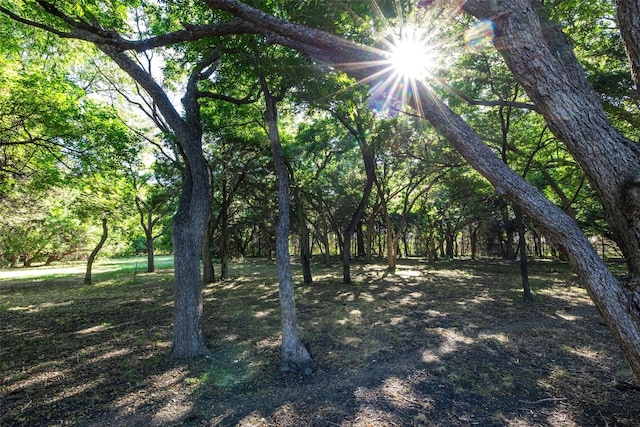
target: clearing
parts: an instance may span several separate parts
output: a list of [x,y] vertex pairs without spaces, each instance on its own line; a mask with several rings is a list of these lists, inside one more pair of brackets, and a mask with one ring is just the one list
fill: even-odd
[[275,264],[269,261],[248,259],[230,265],[233,279],[205,286],[205,332],[212,355],[210,359],[179,363],[165,360],[171,346],[172,276],[166,259],[157,273],[144,273],[144,260],[116,263],[95,270],[93,286],[82,285],[82,272],[61,271],[9,278],[3,274],[21,270],[0,270],[0,426],[406,426],[640,426],[640,393],[621,352],[567,265],[559,262],[534,262],[530,267],[535,304],[523,305],[517,264],[498,261],[453,261],[430,265],[420,260],[402,260],[395,274],[388,273],[383,264],[353,264],[354,286],[341,285],[338,264],[332,269],[314,266],[314,285],[296,287],[300,334],[310,346],[319,368],[309,379],[279,372],[279,310]]

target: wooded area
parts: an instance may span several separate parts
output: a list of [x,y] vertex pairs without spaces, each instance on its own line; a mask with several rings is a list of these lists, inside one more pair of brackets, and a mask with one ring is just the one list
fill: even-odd
[[[281,370],[309,376],[318,367],[298,333],[291,259],[299,260],[304,284],[314,283],[313,259],[328,267],[339,262],[344,287],[353,286],[352,262],[384,259],[391,275],[401,259],[420,258],[431,264],[441,260],[495,258],[520,262],[522,300],[534,301],[528,275],[528,259],[568,260],[618,344],[636,378],[640,379],[640,168],[639,126],[640,10],[632,0],[579,2],[575,0],[409,1],[273,0],[129,1],[4,1],[0,1],[0,151],[0,254],[10,267],[88,258],[84,283],[92,284],[91,266],[96,256],[146,254],[148,272],[154,272],[154,252],[174,254],[172,359],[188,359],[212,354],[203,335],[203,285],[229,279],[229,262],[249,257],[276,259],[282,327]],[[624,264],[625,272],[609,269],[608,259]]]

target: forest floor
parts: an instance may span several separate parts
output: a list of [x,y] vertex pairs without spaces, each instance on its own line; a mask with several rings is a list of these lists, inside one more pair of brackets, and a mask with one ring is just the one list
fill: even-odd
[[232,279],[204,287],[204,330],[212,357],[192,362],[172,362],[166,359],[171,346],[172,278],[169,268],[151,274],[124,268],[95,274],[93,286],[82,285],[82,274],[0,279],[0,426],[532,426],[640,426],[640,391],[614,340],[568,266],[558,262],[534,262],[530,267],[535,303],[523,304],[517,264],[497,261],[454,261],[428,265],[420,260],[402,261],[394,275],[387,272],[383,264],[354,264],[354,285],[341,285],[338,264],[331,269],[314,267],[314,284],[296,286],[299,333],[311,347],[318,370],[308,379],[279,371],[279,307],[275,264],[267,260],[245,260],[231,265]]

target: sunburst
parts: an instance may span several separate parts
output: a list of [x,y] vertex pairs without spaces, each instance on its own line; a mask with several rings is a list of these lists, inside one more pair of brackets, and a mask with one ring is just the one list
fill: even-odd
[[450,57],[449,41],[441,34],[442,30],[432,24],[438,20],[429,18],[425,12],[411,14],[411,19],[407,20],[399,13],[398,18],[399,24],[393,28],[385,18],[386,32],[382,38],[381,42],[385,58],[381,63],[385,67],[380,78],[372,87],[370,91],[370,105],[379,114],[393,116],[402,110],[410,101],[419,111],[420,103],[417,97],[421,86],[427,88],[437,81],[437,74],[445,68]]

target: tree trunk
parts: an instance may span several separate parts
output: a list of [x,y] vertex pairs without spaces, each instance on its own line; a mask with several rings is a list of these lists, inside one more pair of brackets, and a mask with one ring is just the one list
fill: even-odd
[[293,195],[296,211],[296,216],[300,230],[299,248],[300,252],[300,259],[303,275],[303,282],[310,285],[313,281],[311,270],[311,250],[310,235],[305,216],[303,202],[300,194],[300,190],[297,185],[293,169],[290,164],[285,158],[285,164],[289,173],[292,186]]
[[147,252],[147,272],[151,273],[155,271],[154,248],[154,244],[152,215],[152,211],[149,209],[148,218],[148,227],[145,227],[146,248]]
[[102,222],[102,232],[100,240],[97,245],[93,250],[88,258],[84,280],[84,285],[90,285],[92,282],[92,267],[94,260],[106,241],[108,237],[107,217],[106,214],[103,214],[101,222]]
[[472,260],[475,260],[477,256],[477,250],[478,234],[479,226],[475,226],[472,222],[469,226],[470,245],[471,257]]
[[329,229],[326,218],[325,214],[324,205],[324,201],[321,188],[317,188],[318,204],[318,215],[321,226],[321,234],[320,239],[324,249],[324,263],[326,267],[330,267],[331,263],[330,250],[329,233]]
[[299,209],[297,216],[300,228],[300,256],[303,275],[303,281],[305,284],[309,284],[313,283],[313,279],[311,269],[311,254],[309,230],[306,223],[300,202]]
[[515,208],[516,221],[519,238],[519,262],[523,291],[523,298],[526,303],[533,302],[529,280],[528,269],[528,259],[526,249],[526,230],[524,220],[524,216],[522,212],[519,208]]
[[344,284],[352,284],[350,270],[351,248],[351,243],[352,237],[367,205],[374,183],[374,153],[365,141],[361,140],[361,148],[364,165],[367,176],[361,199],[357,207],[345,232],[342,247],[343,283]]
[[126,54],[109,44],[97,46],[109,56],[152,97],[158,108],[173,131],[184,163],[182,187],[177,211],[172,222],[173,231],[172,236],[174,255],[174,300],[172,358],[191,358],[209,354],[205,344],[202,332],[203,303],[201,288],[200,259],[210,211],[211,196],[208,167],[202,151],[202,127],[197,96],[197,84],[217,62],[219,56],[215,53],[204,59],[194,67],[190,75],[182,102],[184,107],[184,118],[175,108],[164,91],[140,65]]
[[[509,68],[542,114],[553,133],[562,141],[584,172],[591,186],[598,195],[606,212],[608,222],[614,231],[619,245],[628,261],[628,267],[633,277],[640,276],[640,196],[640,147],[635,143],[623,137],[608,121],[598,95],[589,84],[582,66],[575,57],[570,43],[557,24],[548,20],[539,0],[506,0],[487,2],[476,1],[466,1],[464,8],[478,18],[493,18],[496,30],[495,46],[503,56]],[[628,19],[637,21],[640,17],[631,14]],[[633,13],[632,9],[625,9],[622,13]],[[618,1],[620,5],[628,2]]]
[[444,241],[445,245],[445,257],[450,260],[454,258],[454,240],[455,236],[452,233],[449,232],[445,233]]
[[382,189],[378,185],[378,193],[380,198],[380,202],[385,223],[386,233],[387,261],[387,270],[390,272],[395,272],[397,265],[397,257],[396,246],[393,233],[393,228],[388,208],[388,201]]
[[357,248],[356,252],[358,258],[365,258],[366,256],[365,244],[363,228],[363,221],[361,217],[356,228],[356,248]]
[[186,172],[183,177],[182,191],[177,212],[173,220],[174,278],[174,320],[172,358],[190,358],[208,354],[202,331],[203,302],[202,297],[202,282],[200,272],[200,261],[210,207],[209,176],[206,162],[202,153],[200,144],[194,141],[190,147]]
[[203,267],[202,280],[203,285],[213,283],[215,282],[215,270],[211,254],[211,234],[212,220],[210,213],[207,222],[207,228],[205,232],[205,236],[203,240],[202,247],[201,255]]
[[228,164],[227,160],[226,143],[223,142],[222,186],[221,218],[221,226],[220,247],[219,251],[221,268],[220,275],[221,280],[227,280],[229,277],[228,267],[229,251],[229,210],[231,202],[231,197],[229,193]]
[[31,267],[34,258],[31,254],[27,253],[24,255],[23,267]]
[[289,174],[281,145],[277,122],[277,102],[271,94],[264,76],[258,75],[265,100],[265,119],[272,148],[275,169],[278,182],[278,220],[276,226],[276,255],[279,284],[279,296],[281,309],[282,337],[281,370],[285,372],[293,372],[302,374],[306,376],[311,375],[315,369],[314,362],[298,335],[293,280],[290,263],[289,244],[290,219],[289,184]]
[[58,253],[51,253],[47,258],[45,262],[45,266],[49,266],[50,265],[55,261],[60,260],[62,255],[61,255]]
[[403,244],[404,252],[404,256],[405,258],[409,258],[410,254],[409,243],[407,233],[407,227],[404,227],[401,233],[401,239]]

